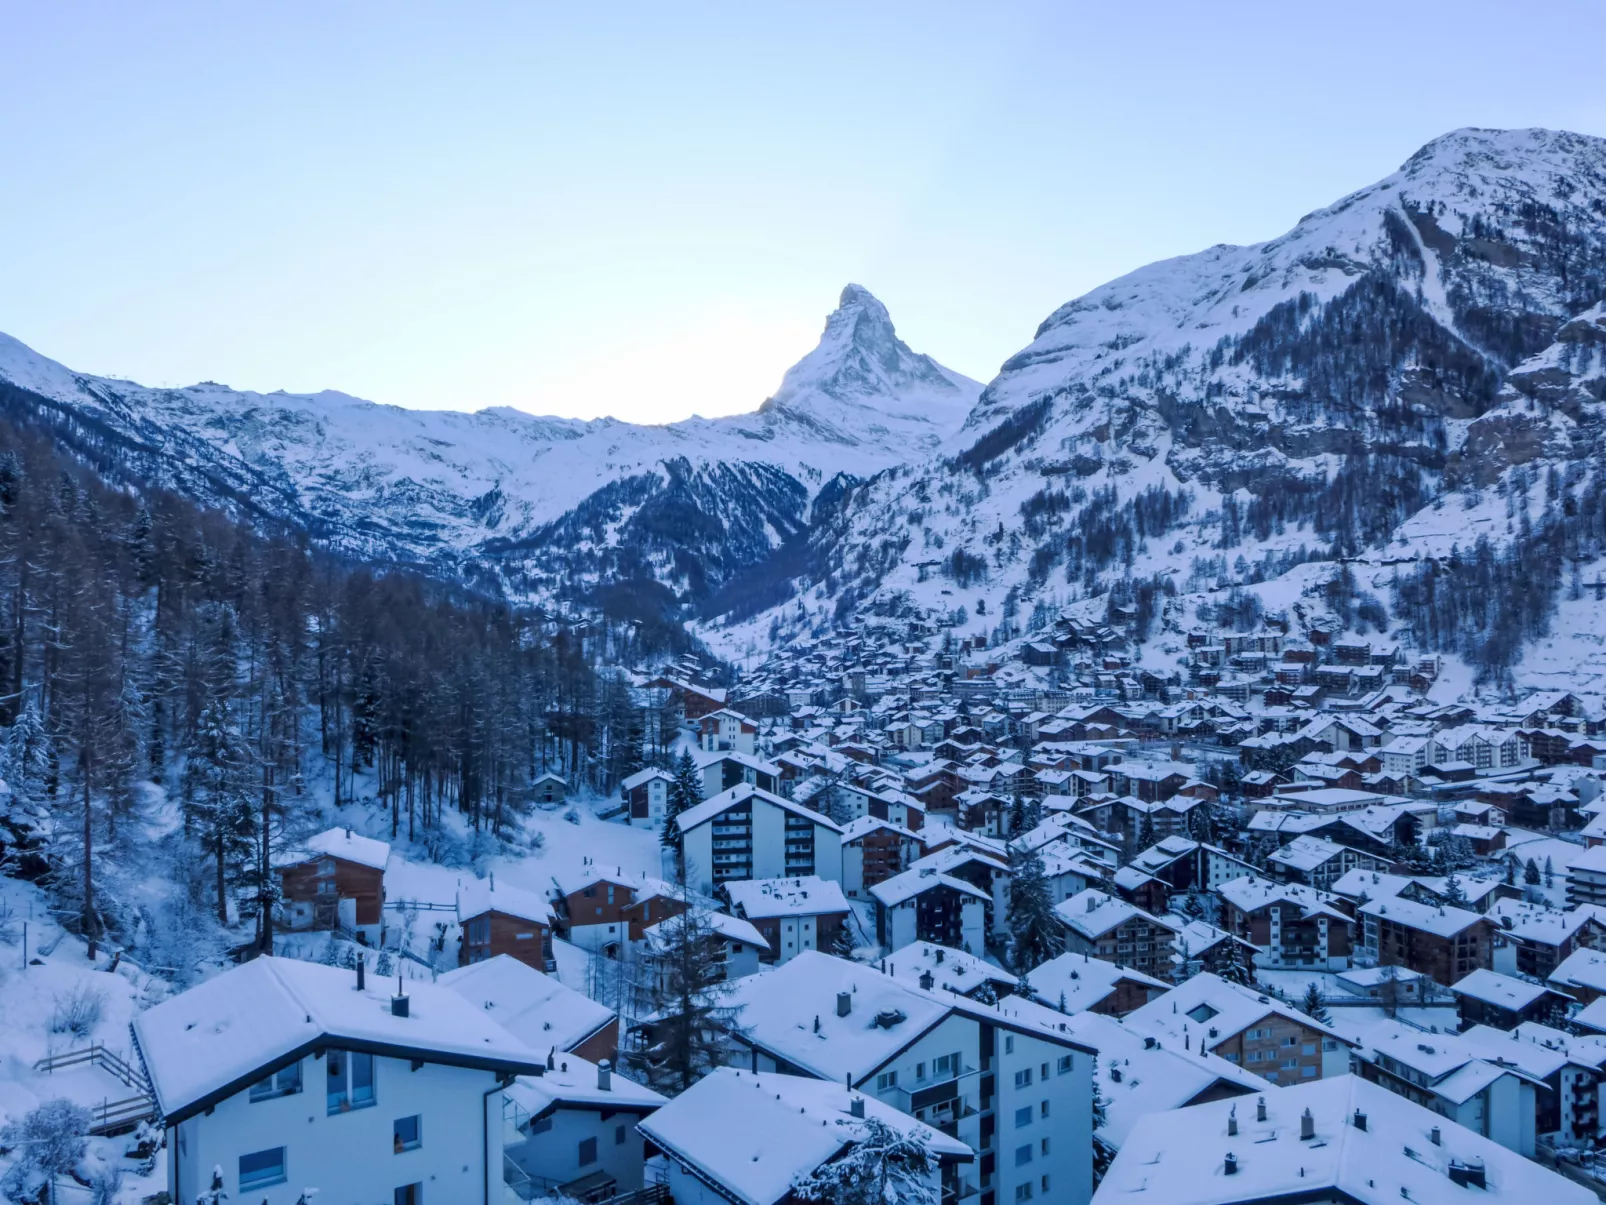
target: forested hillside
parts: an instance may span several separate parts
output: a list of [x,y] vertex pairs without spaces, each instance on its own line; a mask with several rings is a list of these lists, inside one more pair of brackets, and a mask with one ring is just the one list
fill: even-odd
[[69,458],[44,432],[0,420],[0,723],[10,727],[0,771],[12,794],[0,797],[0,869],[47,882],[59,909],[84,935],[174,965],[174,947],[231,923],[260,917],[276,852],[360,796],[387,809],[391,833],[422,840],[442,854],[453,830],[495,840],[528,803],[529,783],[545,768],[606,790],[638,764],[649,716],[632,707],[622,680],[593,668],[597,651],[619,635],[577,633],[544,617],[404,572],[375,572],[312,549],[298,533],[263,534],[177,496]]

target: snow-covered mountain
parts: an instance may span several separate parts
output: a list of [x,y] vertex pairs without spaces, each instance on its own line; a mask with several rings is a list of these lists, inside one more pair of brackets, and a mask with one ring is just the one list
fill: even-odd
[[[1495,542],[1524,540],[1548,514],[1571,515],[1592,480],[1582,459],[1601,437],[1582,411],[1597,394],[1582,357],[1599,327],[1583,313],[1606,298],[1606,140],[1562,132],[1461,129],[1429,143],[1392,175],[1302,219],[1287,235],[1251,247],[1223,246],[1147,266],[1059,307],[991,382],[939,461],[891,470],[851,494],[808,534],[809,555],[791,554],[775,571],[802,570],[794,586],[822,614],[906,593],[915,601],[957,605],[1059,604],[1148,589],[1167,597],[1261,583],[1313,558],[1361,557],[1394,562],[1471,547],[1478,519],[1497,516]],[[1565,459],[1575,466],[1553,497],[1529,493],[1534,473]],[[1504,496],[1512,489],[1534,505],[1528,528]]]
[[181,389],[158,389],[77,373],[0,334],[0,382],[11,405],[29,409],[102,463],[118,462],[203,500],[289,522],[346,553],[501,581],[534,598],[583,591],[596,581],[652,577],[695,599],[805,525],[812,500],[833,480],[868,478],[892,465],[931,455],[963,422],[981,386],[912,350],[898,338],[885,307],[864,288],[848,285],[816,348],[785,374],[780,389],[752,414],[648,426],[607,419],[583,422],[494,407],[474,413],[413,410],[375,404],[337,392],[260,394],[208,383]]

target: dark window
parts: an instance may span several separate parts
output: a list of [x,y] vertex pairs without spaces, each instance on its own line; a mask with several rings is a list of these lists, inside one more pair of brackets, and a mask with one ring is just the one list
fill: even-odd
[[251,1087],[249,1098],[252,1101],[266,1100],[298,1093],[303,1089],[301,1063],[298,1061],[272,1075],[266,1076]]
[[419,1115],[414,1115],[394,1120],[393,1134],[394,1153],[400,1153],[418,1148],[421,1144],[421,1119]]
[[615,1128],[615,1145],[623,1145],[627,1139],[627,1127],[624,1125],[620,1125]]
[[286,1178],[286,1154],[284,1146],[240,1156],[238,1162],[239,1170],[238,1181],[241,1191],[283,1182]]
[[327,1111],[332,1114],[370,1106],[375,1103],[374,1075],[374,1062],[371,1054],[332,1050],[326,1053]]
[[394,1205],[422,1205],[423,1201],[422,1188],[422,1183],[415,1183],[399,1187],[394,1190],[393,1199]]
[[580,1166],[585,1166],[598,1161],[598,1145],[596,1137],[588,1137],[580,1141],[578,1145],[578,1161]]

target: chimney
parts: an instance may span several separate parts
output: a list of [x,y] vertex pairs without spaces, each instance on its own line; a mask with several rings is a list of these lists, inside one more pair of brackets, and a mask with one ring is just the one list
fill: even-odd
[[356,989],[360,992],[365,991],[365,958],[359,953],[356,963]]
[[603,1059],[597,1065],[597,1086],[599,1091],[611,1091],[611,1065],[609,1060]]
[[1442,1145],[1442,1133],[1440,1127],[1436,1125],[1431,1128],[1430,1135],[1430,1140],[1433,1145],[1437,1146]]
[[928,991],[932,989],[934,984],[934,976],[930,970],[924,970],[919,978],[919,986],[923,989]]
[[1265,1097],[1261,1096],[1257,1099],[1256,1114],[1256,1120],[1264,1123],[1267,1119],[1267,1111]]
[[1302,1140],[1312,1140],[1315,1136],[1314,1118],[1308,1106],[1302,1113],[1300,1127],[1300,1136]]
[[861,1119],[865,1117],[865,1104],[862,1096],[853,1099],[850,1104],[850,1112],[851,1116]]
[[1229,1176],[1238,1174],[1238,1166],[1236,1156],[1229,1151],[1224,1158],[1224,1174]]
[[549,1054],[546,1061],[546,1068],[548,1071],[555,1070],[556,1066],[555,1057],[555,1047],[549,1048]]
[[837,993],[836,1008],[836,1012],[839,1017],[845,1017],[851,1012],[852,1002],[852,994],[849,992],[839,992]]
[[1353,1124],[1356,1129],[1363,1132],[1367,1130],[1367,1117],[1365,1113],[1359,1109],[1356,1109],[1353,1115]]
[[1236,1136],[1238,1133],[1238,1124],[1236,1116],[1236,1107],[1234,1106],[1229,1113],[1227,1128],[1227,1132],[1228,1136]]
[[1452,1159],[1448,1168],[1448,1175],[1452,1182],[1463,1187],[1487,1188],[1486,1168],[1482,1159],[1474,1158],[1464,1162]]
[[935,952],[935,960],[938,965],[943,963],[945,955],[945,951],[939,947]]
[[407,995],[398,993],[391,998],[391,1013],[393,1017],[406,1018],[410,1016],[410,999]]

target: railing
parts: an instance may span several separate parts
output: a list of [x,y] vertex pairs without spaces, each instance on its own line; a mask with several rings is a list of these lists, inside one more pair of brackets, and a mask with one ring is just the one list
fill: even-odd
[[101,1136],[118,1133],[134,1128],[139,1122],[154,1119],[156,1111],[150,1087],[143,1074],[122,1057],[102,1044],[96,1043],[89,1046],[46,1057],[33,1065],[36,1072],[49,1073],[78,1066],[90,1065],[98,1067],[135,1091],[137,1095],[117,1100],[104,1099],[99,1103],[88,1106],[91,1113],[90,1135]]

